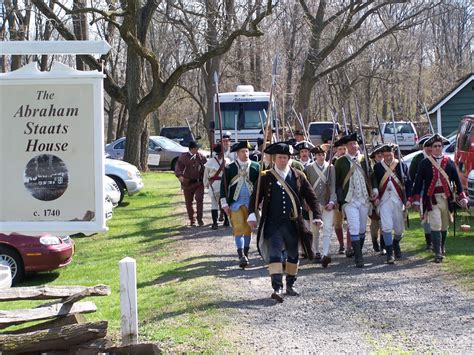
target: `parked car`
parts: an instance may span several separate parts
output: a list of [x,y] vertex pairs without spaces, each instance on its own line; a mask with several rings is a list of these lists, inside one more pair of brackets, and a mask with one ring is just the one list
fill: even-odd
[[188,147],[190,141],[194,140],[196,141],[201,139],[201,136],[197,136],[195,137],[191,130],[188,126],[173,126],[169,127],[165,127],[161,128],[160,132],[160,136],[168,138],[175,141],[184,147]]
[[459,173],[462,184],[465,189],[467,186],[467,178],[470,173],[474,168],[474,115],[466,115],[461,119],[458,130],[458,135],[456,148],[455,155],[455,162],[458,168]]
[[471,170],[471,171],[468,176],[467,181],[467,186],[466,193],[468,197],[469,204],[469,208],[473,210],[474,210],[474,170]]
[[120,191],[120,198],[118,203],[122,202],[122,201],[126,192],[129,196],[139,192],[144,186],[144,184],[139,171],[134,165],[119,160],[109,159],[105,159],[105,174],[109,177],[114,180],[118,187]]
[[[148,152],[149,156],[148,165],[155,168],[161,168],[174,170],[177,159],[183,153],[189,150],[185,147],[168,138],[160,136],[150,136],[149,141]],[[126,140],[125,137],[119,139],[105,146],[105,150],[112,158],[121,160],[123,159]]]
[[[333,126],[333,122],[326,121],[316,122],[311,122],[308,127],[309,138],[314,145],[319,145],[328,141],[331,140],[332,136]],[[336,127],[337,130],[336,134],[339,134],[341,132],[341,128],[338,123]]]
[[30,236],[18,234],[12,234],[8,235],[0,233],[0,264],[9,266],[12,274],[12,284],[19,283],[26,273],[42,271],[49,271],[67,266],[71,263],[74,252],[74,241],[68,236],[57,237],[46,233],[39,236]]
[[399,144],[401,151],[412,151],[417,150],[418,135],[415,127],[413,123],[408,121],[397,121],[394,128],[393,122],[385,122],[381,123],[380,132],[382,132],[383,137],[383,141],[387,143],[396,143],[395,134]]
[[104,177],[104,192],[111,202],[113,207],[116,207],[120,201],[121,193],[120,189],[117,184],[113,179],[106,175]]

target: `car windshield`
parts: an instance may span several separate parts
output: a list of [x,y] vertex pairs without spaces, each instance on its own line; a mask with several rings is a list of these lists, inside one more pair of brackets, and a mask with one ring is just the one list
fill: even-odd
[[312,135],[321,135],[325,130],[334,128],[332,123],[317,123],[315,124],[310,124],[309,129],[309,134]]
[[[246,129],[262,129],[262,122],[265,123],[265,113],[268,109],[268,102],[264,101],[262,102],[234,102],[222,103],[220,104],[221,108],[223,127],[226,130],[235,130],[237,124],[237,129],[241,130]],[[218,130],[219,128],[219,120],[215,123]]]
[[[407,134],[414,133],[413,128],[410,123],[395,123],[396,131],[396,133],[400,134],[409,133]],[[394,134],[394,128],[393,123],[388,123],[385,128],[384,134],[385,133],[390,134]]]
[[174,141],[165,137],[154,137],[152,140],[158,144],[164,149],[169,150],[183,147]]

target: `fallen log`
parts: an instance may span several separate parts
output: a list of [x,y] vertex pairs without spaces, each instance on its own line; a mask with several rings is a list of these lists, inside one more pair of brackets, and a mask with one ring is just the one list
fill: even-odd
[[75,314],[73,315],[69,315],[61,317],[46,321],[19,329],[14,330],[10,331],[5,331],[0,334],[19,334],[41,330],[61,327],[66,325],[77,324],[82,324],[87,322],[84,315],[80,314]]
[[60,303],[45,307],[30,309],[11,310],[11,311],[0,310],[0,328],[18,323],[40,320],[71,314],[96,312],[97,308],[93,302],[80,302],[78,303],[65,305]]
[[79,294],[84,294],[85,296],[106,296],[111,294],[110,287],[103,285],[97,285],[92,287],[78,286],[46,286],[24,287],[16,287],[2,290],[0,294],[0,301],[9,301],[29,299],[35,299],[39,300],[44,299],[67,298]]
[[31,351],[67,350],[76,345],[106,337],[108,321],[100,321],[98,322],[69,325],[62,327],[49,329],[15,335],[10,334],[6,335],[0,335],[0,351],[5,352],[15,352],[15,353]]

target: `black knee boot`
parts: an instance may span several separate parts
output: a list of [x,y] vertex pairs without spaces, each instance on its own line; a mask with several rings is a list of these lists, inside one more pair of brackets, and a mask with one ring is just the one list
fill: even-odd
[[224,221],[223,226],[227,227],[228,225],[229,227],[229,220],[227,214],[224,213]]
[[244,250],[244,254],[248,259],[249,248],[250,247],[244,247],[243,252]]
[[427,251],[431,251],[433,249],[431,233],[425,233],[426,248],[424,249]]
[[441,231],[441,250],[442,256],[445,256],[446,252],[445,247],[447,236],[447,231]]
[[378,253],[379,251],[380,253],[380,249],[379,244],[377,239],[377,235],[372,235],[372,238],[373,250]]
[[431,235],[432,237],[433,251],[435,255],[435,262],[438,263],[442,262],[443,256],[442,257],[441,240],[441,232],[439,231],[432,231]]
[[353,240],[352,242],[352,246],[354,253],[355,259],[355,263],[356,267],[361,268],[364,266],[363,256],[362,253],[361,244],[360,240]]
[[218,215],[218,210],[213,210],[215,209],[211,210],[212,221],[212,225],[211,229],[215,230],[218,229],[218,223],[217,225]]
[[283,285],[282,274],[273,274],[272,273],[271,278],[272,287],[274,291],[271,296],[271,298],[276,300],[278,302],[283,302]]
[[402,256],[400,246],[400,241],[402,240],[398,240],[394,239],[393,242],[393,248],[394,254],[396,259],[400,259]]
[[395,263],[395,259],[393,255],[393,245],[392,245],[384,247],[386,248],[387,263],[389,264],[393,264]]
[[295,287],[294,289],[294,284],[297,278],[293,275],[287,275],[286,278],[286,291],[287,295],[292,296],[298,296],[299,294]]
[[385,255],[386,251],[386,248],[384,239],[382,233],[380,236],[380,251],[382,255]]

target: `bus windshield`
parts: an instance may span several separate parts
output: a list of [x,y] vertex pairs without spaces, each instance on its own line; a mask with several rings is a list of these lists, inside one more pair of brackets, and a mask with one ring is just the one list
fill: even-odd
[[[237,121],[237,130],[250,129],[262,129],[262,121],[265,122],[265,117],[264,110],[268,112],[268,102],[230,102],[228,103],[220,103],[222,115],[223,127],[224,130],[234,130],[236,121]],[[219,120],[216,112],[216,127],[219,128]]]

